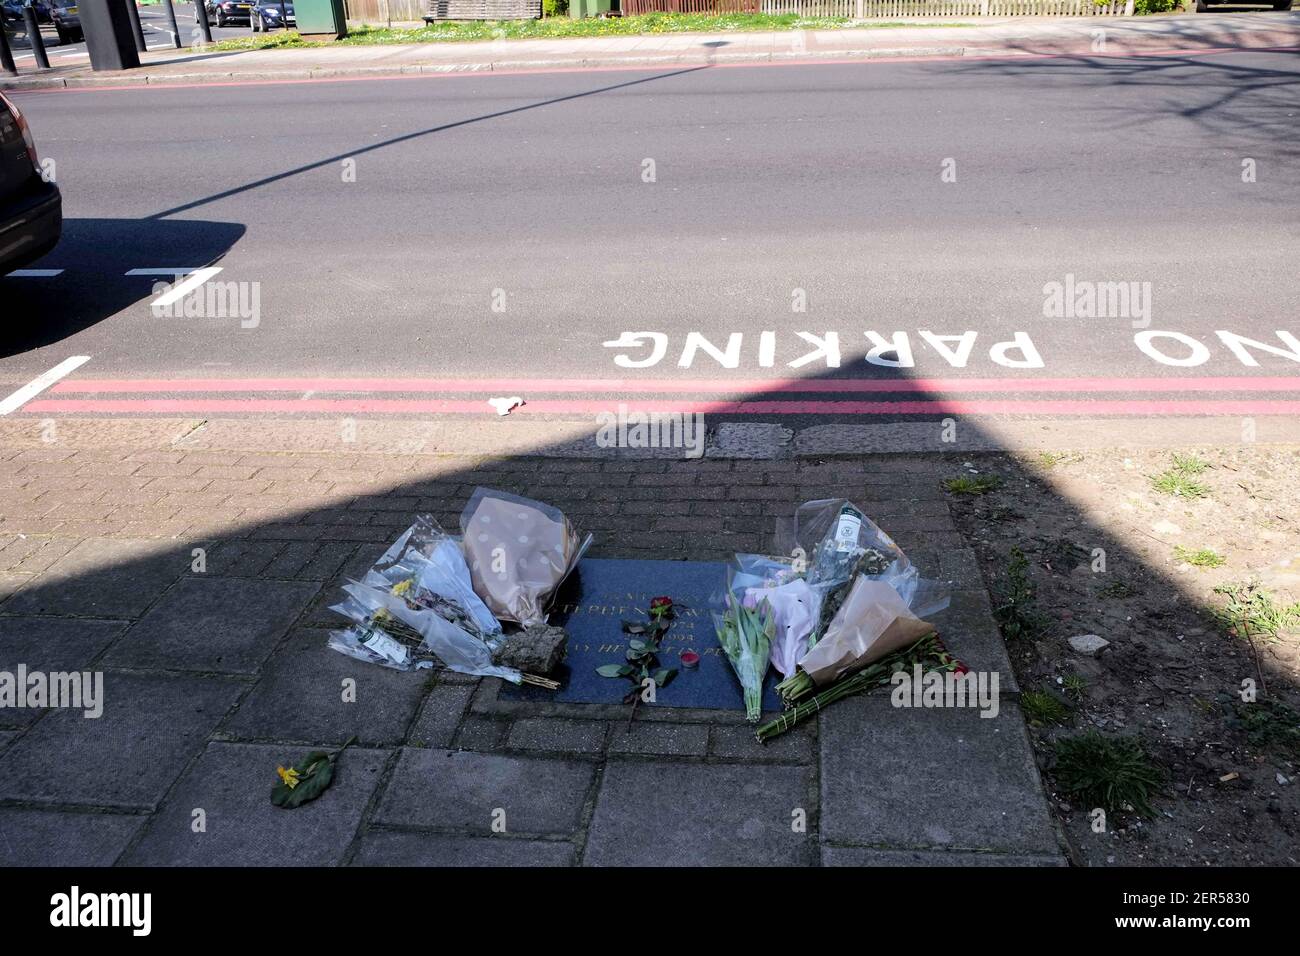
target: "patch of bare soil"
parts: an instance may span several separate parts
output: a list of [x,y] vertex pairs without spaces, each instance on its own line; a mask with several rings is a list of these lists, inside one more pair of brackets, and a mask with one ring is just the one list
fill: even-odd
[[[958,526],[977,553],[1007,641],[1051,802],[1081,865],[1293,865],[1300,861],[1300,603],[1300,449],[1246,446],[1228,449],[970,456],[953,462],[952,477],[1001,479],[994,491],[949,495]],[[1055,743],[1091,730],[1109,737],[1136,736],[1163,778],[1147,817],[1118,809],[1101,822],[1091,808],[1063,793]],[[1110,644],[1094,655],[1071,648],[1070,637],[1098,635]],[[1014,555],[1022,551],[1029,601],[1015,601]],[[1235,588],[1239,607],[1229,611],[1231,595],[1215,589]]]

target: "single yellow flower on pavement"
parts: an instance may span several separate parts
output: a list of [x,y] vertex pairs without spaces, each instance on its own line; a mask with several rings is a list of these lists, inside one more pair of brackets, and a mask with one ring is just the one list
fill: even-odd
[[295,788],[298,784],[299,780],[299,772],[295,769],[286,769],[281,766],[277,766],[277,772],[283,782],[291,789]]
[[413,579],[407,579],[393,586],[392,593],[396,596],[404,596],[410,589],[413,583]]

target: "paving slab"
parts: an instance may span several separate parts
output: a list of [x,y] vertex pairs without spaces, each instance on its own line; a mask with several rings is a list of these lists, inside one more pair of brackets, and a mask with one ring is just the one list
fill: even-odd
[[760,743],[755,737],[753,725],[747,724],[735,726],[715,726],[711,728],[711,754],[716,757],[752,762],[810,763],[814,760],[815,744],[809,724],[805,723],[764,743]]
[[519,719],[511,728],[507,741],[507,747],[514,749],[582,753],[599,753],[603,750],[607,727],[603,722],[549,718]]
[[[811,791],[812,772],[809,768],[766,765],[717,765],[655,761],[612,760],[606,765],[582,863],[592,866],[784,866],[809,864],[817,850],[807,832],[796,832],[794,811],[803,810],[810,830],[816,813],[816,796]],[[629,833],[653,834],[652,840],[629,839]]]
[[314,583],[285,582],[215,578],[194,574],[179,582],[110,652],[105,662],[121,666],[245,674],[255,673],[320,588]]
[[354,735],[363,744],[400,744],[428,688],[428,672],[402,672],[361,662],[327,647],[327,632],[306,629],[295,632],[264,666],[258,682],[222,730],[237,737],[340,745]]
[[505,836],[467,837],[425,832],[372,830],[362,838],[359,851],[353,861],[355,866],[448,867],[495,867],[499,866],[562,867],[572,865],[575,849],[570,842],[516,839]]
[[888,695],[882,691],[842,700],[819,716],[822,803],[821,838],[829,843],[884,848],[990,850],[1054,855],[1059,851],[1021,715],[1012,702],[1003,699],[997,718],[980,718],[978,710],[957,708],[893,708]]
[[[20,617],[0,617],[0,671],[14,672],[18,664],[25,664],[28,671],[80,671],[114,639],[122,633],[127,625],[123,622],[88,621],[60,618]],[[25,708],[0,708],[0,727],[23,727],[35,720],[45,710]]]
[[233,703],[242,687],[234,682],[213,678],[189,678],[105,673],[103,715],[92,720],[73,710],[52,710],[0,756],[0,798],[67,803],[108,807],[153,808]]
[[[350,748],[339,757],[335,778],[325,796],[289,811],[269,802],[277,766],[295,764],[311,749],[215,742],[208,747],[150,823],[143,838],[124,862],[139,866],[324,866],[340,864],[357,830],[366,807],[379,782],[389,751]],[[200,818],[204,830],[195,832]]]
[[9,807],[0,809],[0,867],[103,867],[112,866],[147,819],[140,815],[60,812]]
[[403,749],[400,761],[376,814],[376,823],[417,826],[491,835],[494,821],[503,819],[506,833],[522,835],[566,834],[576,831],[595,769],[592,763],[555,759],[514,757],[461,751]]
[[6,603],[23,589],[34,581],[35,577],[31,574],[13,573],[0,573],[0,611],[4,611]]
[[91,538],[83,541],[53,564],[37,581],[30,583],[4,603],[5,614],[60,614],[102,618],[134,619],[140,616],[181,575],[190,571],[189,551],[178,548],[175,542],[138,539]]
[[472,697],[475,684],[443,683],[444,675],[440,675],[437,684],[425,699],[421,712],[409,734],[408,740],[413,745],[425,747],[446,748],[451,746]]
[[998,674],[1000,694],[1017,696],[1019,688],[1005,645],[993,618],[991,604],[985,590],[960,590],[952,593],[950,607],[925,618],[934,625],[949,651],[961,660],[973,671]]
[[1068,865],[1061,854],[1012,854],[925,850],[887,850],[856,847],[840,847],[824,846],[822,852],[822,865],[842,867],[892,867],[896,866],[947,867],[1059,867]]
[[634,722],[630,728],[623,722],[616,723],[609,737],[608,748],[609,753],[629,753],[671,756],[703,756],[708,752],[709,728],[708,724],[679,724]]
[[490,752],[503,749],[509,724],[505,721],[483,717],[471,716],[465,719],[457,734],[455,741],[456,749],[480,752]]

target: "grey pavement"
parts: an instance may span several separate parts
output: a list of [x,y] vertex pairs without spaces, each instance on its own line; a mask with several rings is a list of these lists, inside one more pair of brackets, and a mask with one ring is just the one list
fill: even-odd
[[[763,865],[1058,864],[1063,863],[1020,712],[1008,659],[992,621],[977,567],[953,527],[938,482],[946,467],[937,459],[618,461],[518,457],[485,461],[441,456],[218,450],[171,451],[148,442],[73,450],[0,429],[0,480],[11,496],[0,525],[0,566],[16,585],[0,603],[0,669],[85,669],[104,673],[104,713],[96,719],[70,709],[0,711],[0,861],[7,865]],[[356,662],[325,647],[339,586],[375,559],[419,509],[452,524],[470,489],[482,482],[553,502],[598,539],[594,555],[721,560],[733,552],[764,549],[779,517],[804,498],[843,493],[865,503],[926,574],[949,582],[954,605],[934,619],[950,648],[972,667],[1001,673],[1003,703],[994,720],[970,712],[894,710],[883,693],[841,703],[768,745],[759,745],[740,712],[642,706],[629,729],[624,707],[499,699],[497,679],[390,671]],[[354,737],[328,793],[300,810],[278,810],[268,800],[277,767]],[[271,505],[259,474],[300,476],[297,500],[269,511],[232,512],[235,500]],[[120,494],[123,481],[135,490],[94,527],[56,511],[62,495],[86,499],[83,516]],[[118,511],[172,533],[132,538],[113,519]],[[195,486],[187,504],[167,490],[181,479]],[[673,532],[673,518],[690,512],[696,533]],[[208,561],[196,571],[196,547]]]
[[[1256,11],[1251,14],[1211,14],[1135,18],[1103,17],[1042,17],[934,18],[921,23],[888,22],[883,30],[868,23],[845,29],[690,33],[668,32],[641,35],[397,44],[333,45],[249,51],[207,51],[187,41],[183,51],[156,49],[141,55],[142,69],[115,73],[94,73],[83,59],[54,60],[54,70],[0,81],[12,89],[214,82],[579,68],[799,62],[803,60],[943,56],[1019,56],[1096,53],[1095,30],[1105,31],[1105,53],[1148,52],[1173,49],[1294,47],[1299,14]],[[240,31],[216,30],[215,39],[239,35]],[[183,14],[184,33],[193,25],[191,13]]]

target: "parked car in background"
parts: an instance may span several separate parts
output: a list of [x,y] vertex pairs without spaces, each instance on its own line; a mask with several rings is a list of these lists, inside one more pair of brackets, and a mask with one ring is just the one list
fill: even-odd
[[84,40],[84,35],[79,15],[77,0],[53,0],[51,12],[51,17],[61,45]]
[[[23,9],[26,4],[26,0],[3,0],[3,11],[4,19],[14,21],[20,21],[24,19]],[[39,23],[47,23],[51,21],[51,8],[48,0],[34,0],[33,6]]]
[[251,20],[251,29],[255,32],[273,30],[296,26],[296,18],[293,3],[287,3],[283,0],[256,0],[253,7],[253,14]]
[[62,228],[61,196],[57,185],[43,178],[34,141],[25,118],[16,105],[0,92],[0,275],[4,275],[45,255],[59,242]]
[[253,0],[204,0],[204,3],[195,3],[196,23],[200,21],[201,12],[206,13],[209,24],[224,27],[233,23],[249,23]]

